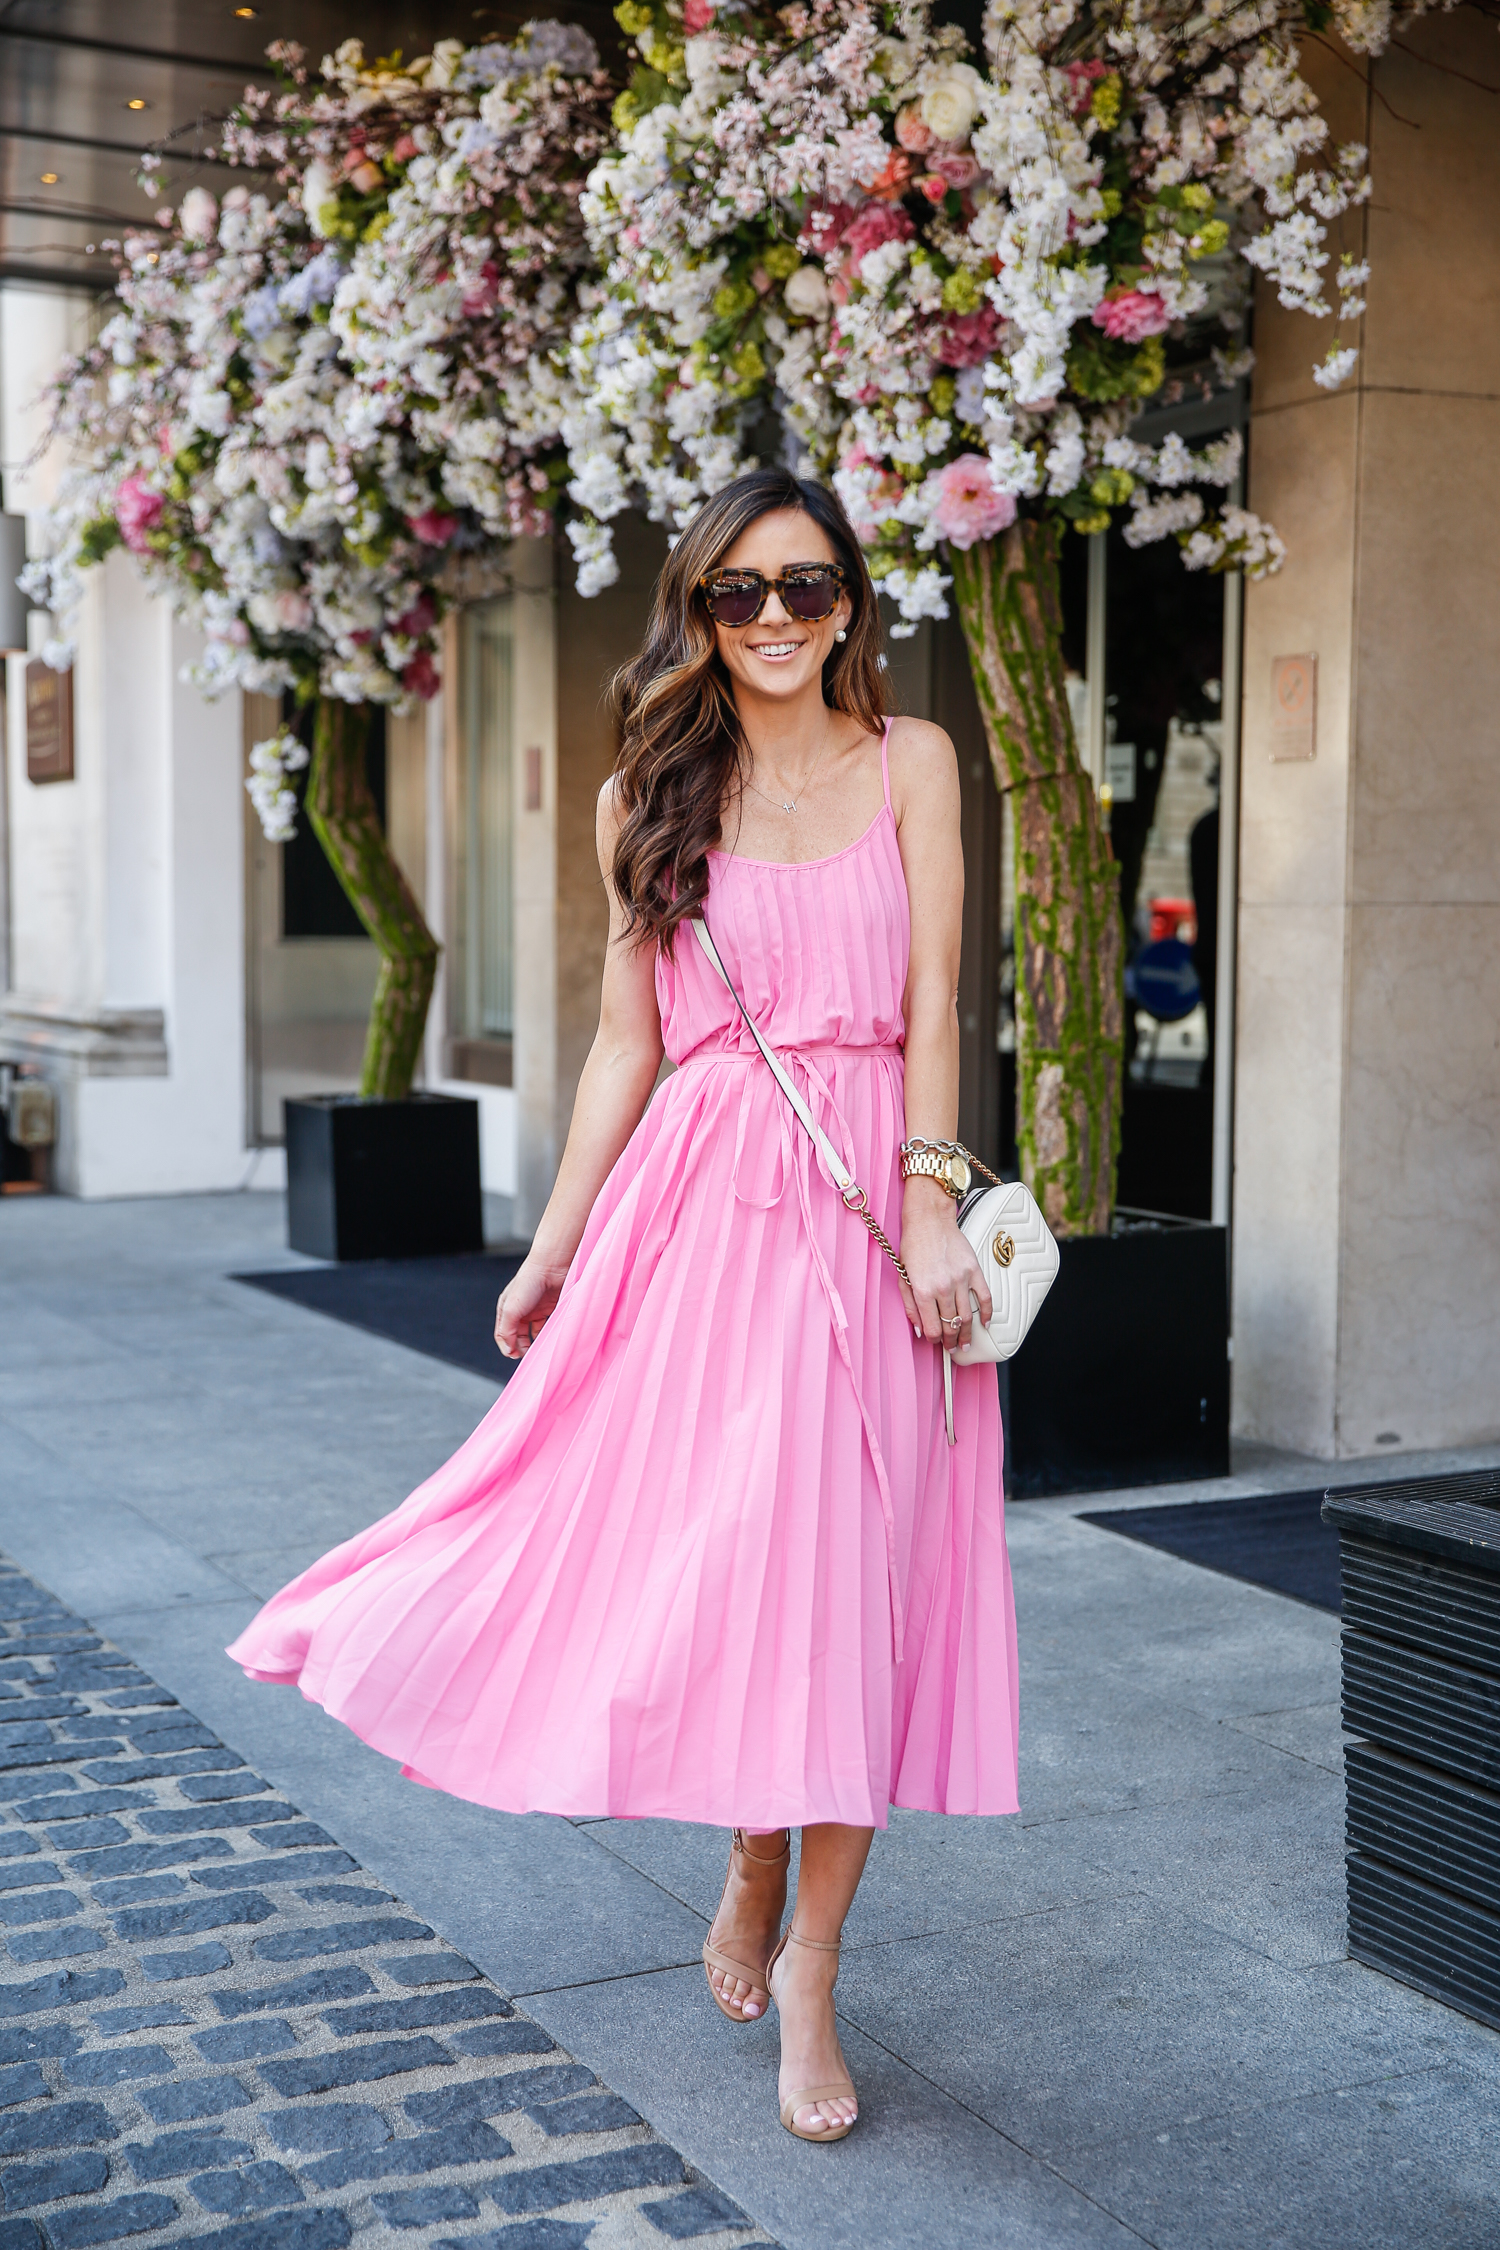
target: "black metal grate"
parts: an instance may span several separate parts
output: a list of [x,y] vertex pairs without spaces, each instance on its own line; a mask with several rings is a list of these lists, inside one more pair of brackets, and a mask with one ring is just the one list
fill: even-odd
[[1349,1940],[1352,1955],[1489,2024],[1500,2027],[1500,1917],[1356,1851],[1348,1856]]
[[1346,1731],[1363,1738],[1346,1749],[1349,1951],[1358,1959],[1500,2029],[1500,1470],[1396,1485],[1328,1493],[1323,1519],[1339,1529],[1342,1602],[1342,1716]]
[[1500,1914],[1500,1795],[1439,1773],[1418,1762],[1366,1744],[1354,1744],[1347,1750],[1349,1846]]
[[1437,1553],[1484,1571],[1500,1573],[1500,1469],[1394,1485],[1331,1491],[1324,1500],[1325,1519],[1337,1525],[1341,1533],[1363,1534],[1389,1546]]
[[1403,1752],[1464,1779],[1494,1786],[1500,1783],[1500,1680],[1481,1673],[1419,1657],[1364,1633],[1345,1630],[1343,1645],[1342,1717],[1346,1731]]
[[1340,1542],[1342,1609],[1345,1625],[1468,1667],[1500,1674],[1500,1578],[1435,1556],[1383,1545],[1346,1531]]

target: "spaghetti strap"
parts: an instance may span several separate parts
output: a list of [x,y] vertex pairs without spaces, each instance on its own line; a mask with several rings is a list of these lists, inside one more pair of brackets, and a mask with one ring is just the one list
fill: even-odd
[[888,716],[884,723],[882,735],[882,775],[885,807],[891,810],[891,798],[888,759],[889,737],[893,719]]

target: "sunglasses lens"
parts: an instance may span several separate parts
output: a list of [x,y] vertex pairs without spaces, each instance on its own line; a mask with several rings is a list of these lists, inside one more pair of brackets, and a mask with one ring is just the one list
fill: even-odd
[[836,605],[840,590],[838,578],[830,571],[817,571],[787,577],[782,587],[782,598],[789,613],[801,621],[814,622],[827,617]]
[[715,621],[731,627],[742,626],[752,621],[763,603],[764,591],[761,582],[755,578],[726,577],[711,581],[706,590],[707,607]]

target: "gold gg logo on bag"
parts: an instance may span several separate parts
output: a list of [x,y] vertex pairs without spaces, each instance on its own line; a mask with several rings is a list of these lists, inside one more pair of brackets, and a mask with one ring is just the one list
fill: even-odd
[[1002,1230],[995,1235],[991,1247],[992,1255],[996,1263],[1002,1267],[1008,1267],[1013,1261],[1015,1254],[1015,1246],[1014,1239]]

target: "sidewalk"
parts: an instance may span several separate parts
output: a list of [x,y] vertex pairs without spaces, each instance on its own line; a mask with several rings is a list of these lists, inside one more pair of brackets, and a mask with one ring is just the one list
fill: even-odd
[[[1020,1504],[1009,1515],[1022,1657],[1022,1818],[996,1823],[893,1815],[851,1919],[840,1993],[845,2045],[865,2109],[859,2132],[835,2150],[805,2149],[776,2125],[774,2027],[734,2032],[707,2003],[697,1953],[723,1877],[724,1838],[673,1824],[512,1819],[422,1791],[293,1694],[250,1686],[219,1653],[262,1598],[326,1548],[392,1506],[465,1436],[495,1395],[487,1383],[224,1279],[285,1262],[280,1199],[247,1196],[99,1206],[32,1200],[0,1211],[0,1547],[121,1649],[485,1976],[786,2250],[1155,2244],[1166,2250],[1479,2249],[1500,2239],[1500,2038],[1344,1958],[1336,1620],[1076,1521],[1097,1499]],[[1326,1465],[1256,1455],[1227,1483],[1129,1496],[1146,1501],[1321,1484]],[[1384,1477],[1453,1465],[1447,1456],[1369,1465]],[[393,2237],[415,2245],[465,2239],[451,2223]],[[522,2249],[487,2211],[483,2238]]]

